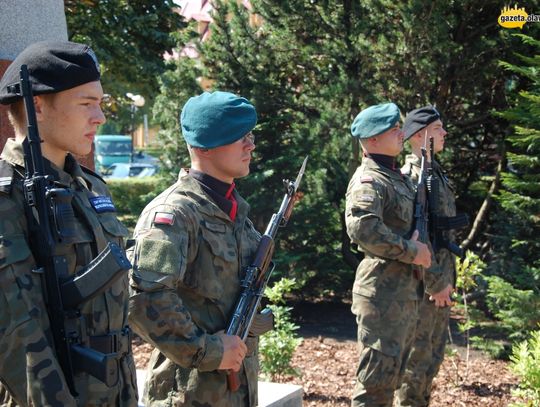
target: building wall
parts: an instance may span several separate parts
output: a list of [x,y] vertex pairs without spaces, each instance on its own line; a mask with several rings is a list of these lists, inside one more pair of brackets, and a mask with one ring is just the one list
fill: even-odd
[[[45,40],[68,40],[68,35],[63,0],[0,0],[0,76],[2,76],[9,65],[23,49],[32,43]],[[14,136],[13,130],[8,119],[6,106],[0,105],[0,150],[3,148],[7,139]],[[93,168],[93,154],[79,159],[82,163]]]

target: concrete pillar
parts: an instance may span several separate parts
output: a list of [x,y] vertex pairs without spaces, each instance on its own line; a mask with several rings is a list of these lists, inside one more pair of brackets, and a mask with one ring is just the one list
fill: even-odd
[[[23,49],[32,43],[45,40],[68,40],[68,35],[63,0],[0,0],[0,78],[9,65]],[[13,130],[7,117],[7,107],[0,104],[0,152],[3,148],[8,137],[13,137]],[[93,168],[93,154],[79,159],[82,163]]]

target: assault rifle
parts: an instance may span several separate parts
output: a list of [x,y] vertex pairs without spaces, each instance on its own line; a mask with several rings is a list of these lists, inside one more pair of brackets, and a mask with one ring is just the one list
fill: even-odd
[[[286,191],[278,212],[273,214],[265,232],[262,236],[252,261],[245,271],[245,276],[241,283],[242,291],[237,301],[233,315],[226,331],[227,335],[237,335],[244,341],[248,334],[270,276],[274,268],[272,257],[274,250],[274,240],[279,227],[285,227],[292,212],[297,196],[297,190],[303,176],[308,158],[306,156],[295,181],[284,180]],[[239,382],[237,374],[230,370],[227,377],[229,389],[234,392],[239,389]]]
[[443,248],[448,250],[452,253],[461,258],[464,254],[462,249],[454,242],[449,241],[447,237],[444,235],[443,231],[465,227],[470,223],[467,215],[462,213],[451,217],[439,216],[439,179],[433,173],[433,168],[435,160],[434,155],[434,139],[430,138],[431,160],[428,169],[428,176],[426,181],[428,192],[429,220],[429,235],[433,251],[436,252]]
[[25,175],[23,183],[25,202],[25,212],[29,227],[29,244],[36,263],[36,268],[31,271],[42,276],[44,294],[56,355],[70,391],[74,398],[78,396],[75,388],[74,375],[76,371],[83,371],[95,377],[109,386],[114,385],[118,379],[117,358],[115,353],[104,354],[88,347],[88,338],[86,334],[86,323],[78,308],[80,304],[101,293],[125,273],[131,266],[123,251],[117,244],[110,242],[104,250],[89,264],[75,275],[69,275],[67,259],[64,255],[66,246],[73,244],[75,236],[75,217],[72,205],[73,191],[55,182],[53,176],[45,174],[32,91],[27,66],[22,64],[20,72],[20,83],[9,87],[10,92],[23,97],[26,111],[28,133],[23,143],[25,167]]
[[[413,217],[413,225],[410,233],[408,237],[412,236],[412,235],[416,229],[419,234],[417,240],[423,243],[427,243],[429,239],[429,219],[427,191],[426,181],[428,176],[427,163],[427,153],[426,149],[427,139],[424,140],[424,145],[421,149],[422,158],[421,159],[420,172],[416,187],[416,193],[414,202]],[[423,280],[423,268],[420,266],[414,266],[413,271],[414,275],[417,280]],[[431,149],[430,154],[433,153]]]

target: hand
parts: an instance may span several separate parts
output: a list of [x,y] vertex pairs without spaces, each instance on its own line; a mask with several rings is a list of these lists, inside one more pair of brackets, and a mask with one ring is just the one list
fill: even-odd
[[218,369],[223,370],[231,370],[237,372],[240,370],[242,363],[247,351],[247,348],[244,342],[237,336],[228,335],[224,333],[218,333],[217,335],[221,338],[224,348],[223,356],[220,364]]
[[417,248],[417,254],[413,261],[413,264],[421,266],[428,269],[431,265],[431,253],[427,245],[417,240],[419,235],[419,231],[415,230],[412,235],[411,239],[415,244]]
[[440,307],[452,306],[453,302],[450,296],[451,295],[453,291],[453,287],[449,284],[446,288],[439,292],[434,294],[430,295],[429,300],[435,302],[435,306]]

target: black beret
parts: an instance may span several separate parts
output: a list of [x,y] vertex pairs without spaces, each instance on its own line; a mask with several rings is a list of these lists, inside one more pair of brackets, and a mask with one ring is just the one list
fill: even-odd
[[403,131],[405,135],[405,140],[407,140],[419,131],[423,129],[433,122],[440,119],[440,115],[436,108],[430,105],[429,105],[411,111],[407,114],[404,123],[403,127]]
[[59,92],[79,86],[89,82],[98,81],[100,77],[100,68],[95,54],[89,46],[67,41],[45,41],[32,44],[20,53],[7,69],[0,82],[0,104],[11,104],[21,97],[17,86],[20,82],[20,69],[21,65],[27,64],[32,90],[34,95]]

